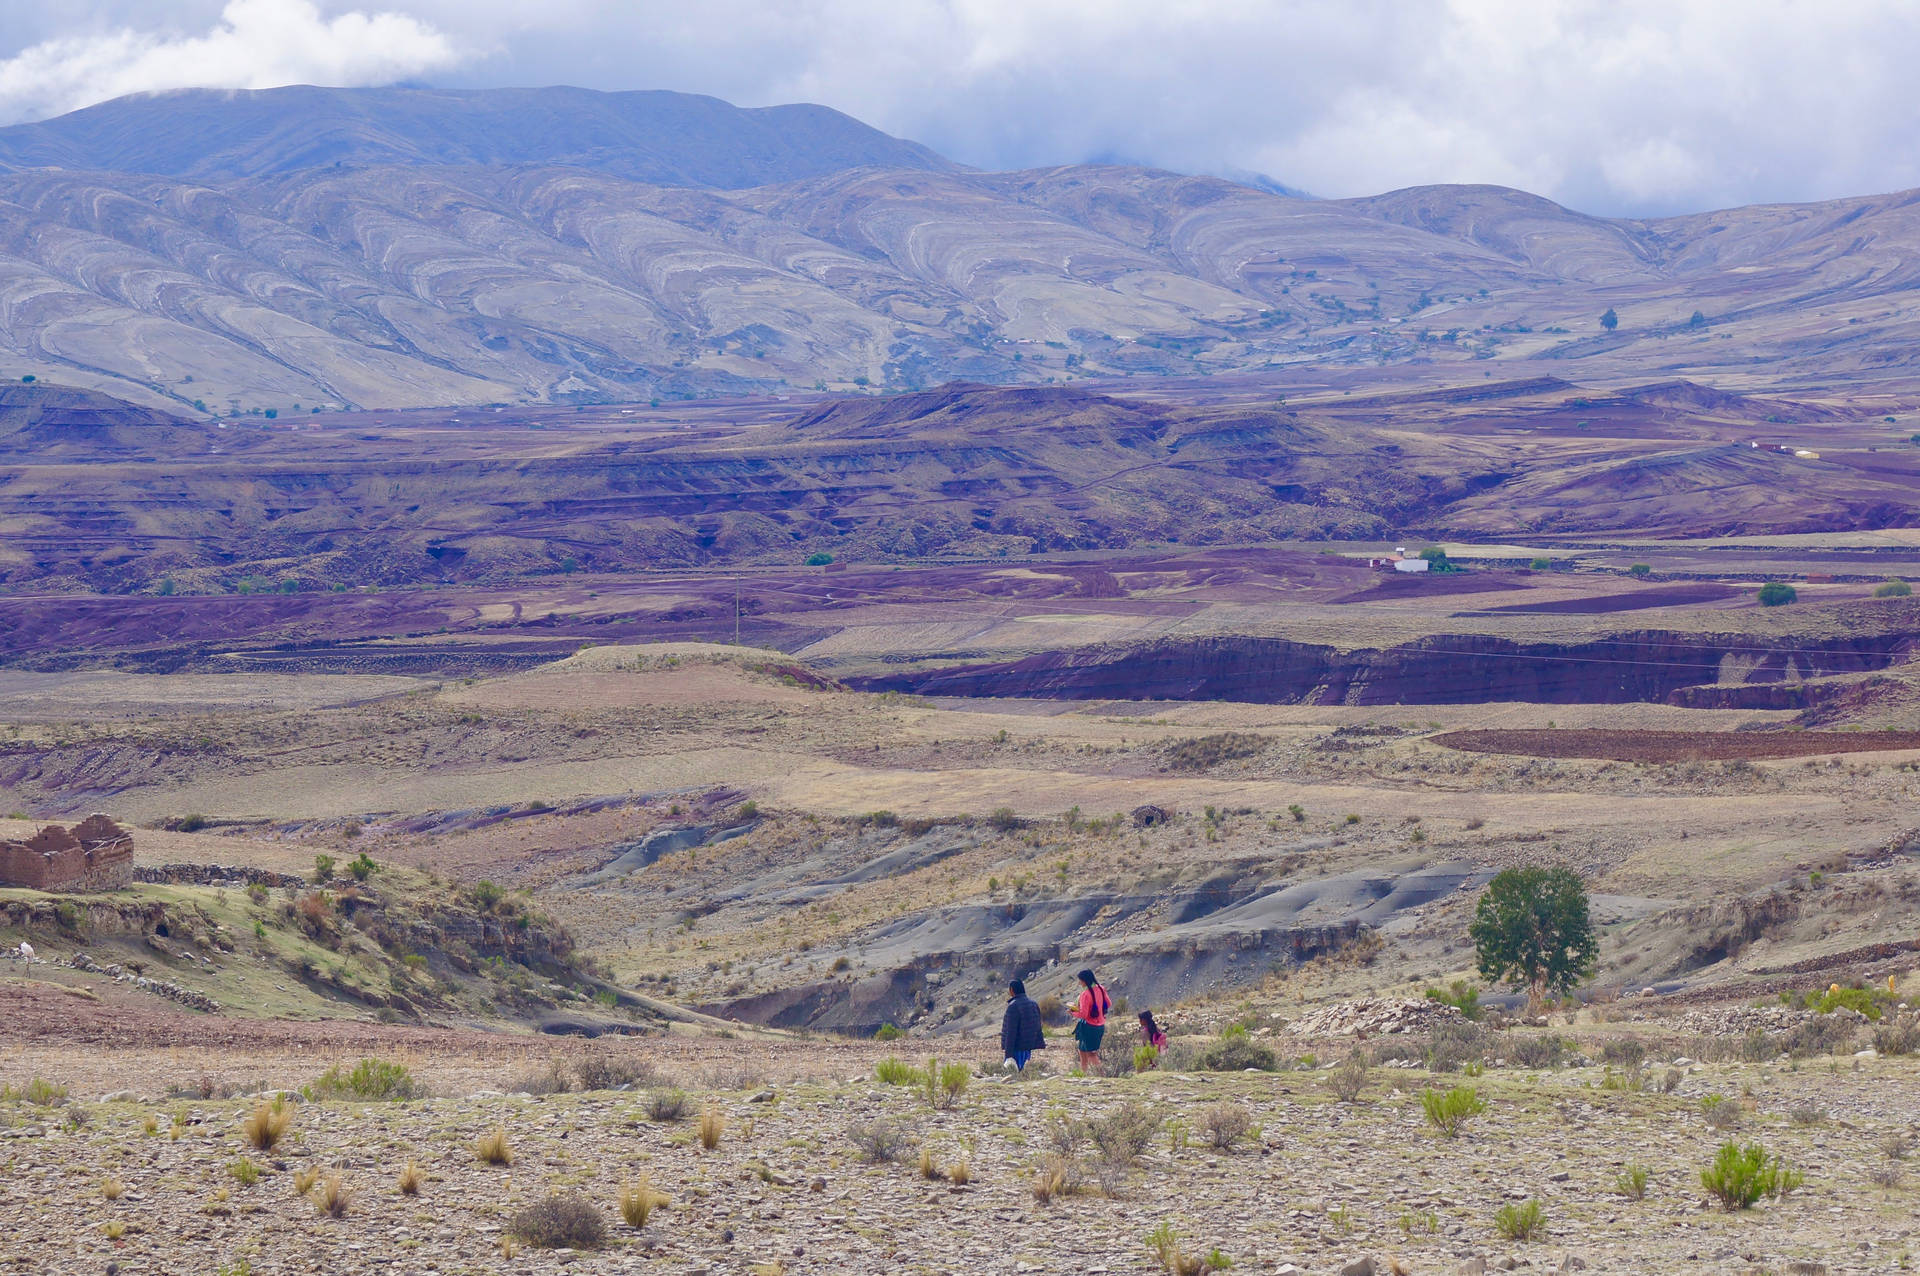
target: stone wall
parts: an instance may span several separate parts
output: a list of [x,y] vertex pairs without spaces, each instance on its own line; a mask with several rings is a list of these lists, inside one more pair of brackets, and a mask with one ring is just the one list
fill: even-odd
[[22,887],[45,891],[84,891],[120,889],[132,882],[133,850],[131,834],[108,817],[95,814],[69,829],[58,825],[49,825],[25,840],[0,841],[0,886]]

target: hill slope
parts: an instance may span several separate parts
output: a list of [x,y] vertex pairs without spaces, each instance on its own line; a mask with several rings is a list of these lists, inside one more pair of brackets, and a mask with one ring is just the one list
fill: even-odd
[[857,166],[951,170],[955,165],[924,147],[894,138],[829,108],[804,104],[745,110],[711,97],[662,91],[609,93],[569,87],[478,90],[290,87],[251,91],[188,90],[125,97],[45,121],[0,128],[0,169],[59,168],[153,174],[216,182],[312,169],[385,165],[571,165],[656,184],[737,188],[802,179]]
[[620,401],[817,389],[915,389],[948,381],[1043,382],[1091,376],[1201,375],[1276,367],[1556,360],[1580,380],[1689,377],[1742,388],[1773,384],[1917,388],[1920,196],[1895,195],[1638,222],[1591,218],[1525,193],[1489,187],[1427,187],[1349,201],[1295,199],[1227,181],[1115,166],[976,173],[818,107],[742,111],[707,98],[556,90],[284,90],[129,99],[1,133],[0,217],[0,377],[28,373],[217,414],[321,408]]

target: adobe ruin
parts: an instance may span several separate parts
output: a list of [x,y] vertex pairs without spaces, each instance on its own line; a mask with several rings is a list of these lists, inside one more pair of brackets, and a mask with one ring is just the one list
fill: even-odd
[[51,824],[24,840],[0,840],[0,887],[21,887],[49,892],[112,890],[128,886],[132,881],[133,849],[131,834],[106,815],[93,814],[70,829]]

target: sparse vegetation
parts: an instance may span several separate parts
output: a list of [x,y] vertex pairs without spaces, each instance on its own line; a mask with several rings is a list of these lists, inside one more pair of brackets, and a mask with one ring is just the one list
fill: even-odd
[[1473,1087],[1457,1086],[1448,1090],[1426,1089],[1421,1092],[1421,1104],[1427,1123],[1445,1138],[1457,1138],[1469,1120],[1485,1111],[1487,1104]]
[[699,1118],[697,1129],[700,1146],[708,1151],[714,1151],[721,1143],[726,1126],[725,1116],[717,1106],[709,1105],[703,1109]]
[[404,1167],[397,1181],[397,1189],[400,1194],[406,1196],[413,1196],[418,1194],[425,1181],[425,1175],[416,1162],[409,1160]]
[[531,1246],[550,1249],[598,1250],[606,1245],[606,1225],[603,1217],[590,1201],[576,1193],[555,1193],[548,1196],[514,1213],[510,1225],[511,1234]]
[[261,1102],[252,1109],[242,1123],[242,1131],[248,1145],[262,1151],[271,1151],[284,1138],[291,1126],[294,1114],[291,1107],[278,1098],[270,1102]]
[[628,1226],[636,1230],[644,1229],[654,1211],[667,1203],[667,1198],[653,1190],[651,1177],[643,1173],[622,1188],[617,1201],[618,1209],[622,1219]]
[[512,1164],[514,1157],[506,1131],[500,1126],[482,1135],[475,1145],[475,1156],[480,1163],[495,1166],[508,1166]]
[[901,1160],[912,1141],[911,1135],[892,1121],[880,1118],[871,1121],[856,1123],[848,1128],[848,1136],[862,1160],[870,1164],[886,1164]]
[[342,1175],[336,1172],[325,1176],[311,1195],[317,1211],[330,1218],[337,1219],[345,1217],[350,1210],[353,1194],[346,1186]]
[[1730,1212],[1749,1208],[1763,1197],[1786,1195],[1801,1185],[1801,1174],[1784,1165],[1757,1143],[1740,1144],[1729,1142],[1720,1147],[1711,1166],[1701,1172],[1701,1184],[1723,1209]]
[[421,1089],[405,1066],[373,1058],[362,1058],[352,1069],[344,1071],[337,1065],[329,1069],[307,1087],[308,1097],[320,1100],[348,1098],[369,1101],[398,1101],[417,1098]]
[[1496,1211],[1494,1222],[1496,1231],[1505,1239],[1512,1241],[1525,1241],[1538,1238],[1545,1232],[1544,1213],[1537,1200],[1530,1199],[1522,1203],[1508,1203]]

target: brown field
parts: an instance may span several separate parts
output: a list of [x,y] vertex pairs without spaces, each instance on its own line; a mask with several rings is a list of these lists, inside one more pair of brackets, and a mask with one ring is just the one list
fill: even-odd
[[1920,751],[1920,732],[1730,732],[1557,730],[1453,731],[1434,736],[1433,743],[1460,750],[1556,758],[1594,758],[1630,762],[1667,762],[1752,760],[1869,753]]

